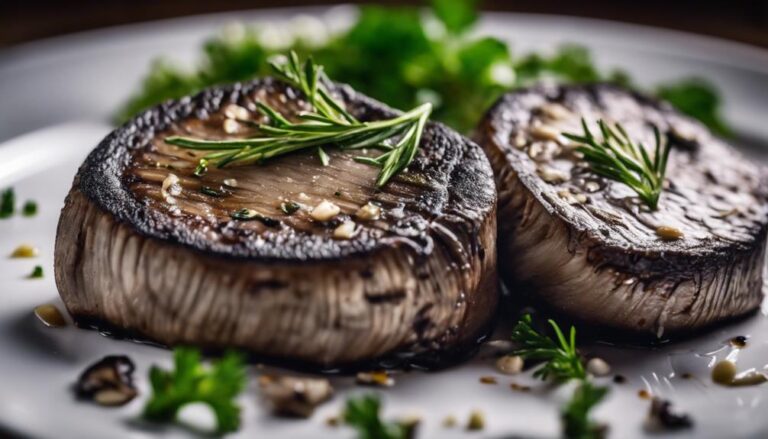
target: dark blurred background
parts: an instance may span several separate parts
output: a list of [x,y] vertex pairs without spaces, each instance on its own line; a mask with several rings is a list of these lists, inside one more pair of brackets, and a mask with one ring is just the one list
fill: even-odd
[[[243,9],[345,3],[372,3],[359,1],[343,2],[312,0],[126,0],[30,0],[24,1],[0,0],[0,47],[36,39],[107,26],[181,16]],[[481,3],[483,9],[488,10],[546,13],[590,17],[657,26],[716,36],[760,46],[768,47],[768,0],[722,0],[716,1],[698,0],[606,0],[584,1],[542,0],[486,0]],[[380,4],[414,4],[419,2],[379,1]]]

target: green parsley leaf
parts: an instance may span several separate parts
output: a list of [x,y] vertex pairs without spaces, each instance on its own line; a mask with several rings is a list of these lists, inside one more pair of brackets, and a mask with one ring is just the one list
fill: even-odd
[[699,78],[691,78],[660,85],[655,92],[660,98],[666,100],[679,110],[684,113],[699,120],[715,132],[726,137],[733,137],[733,132],[723,119],[721,113],[721,99],[715,87],[706,80]]
[[535,371],[534,376],[544,380],[551,377],[558,381],[565,381],[571,379],[582,379],[586,378],[585,370],[575,345],[575,338],[576,332],[575,327],[571,327],[569,340],[565,337],[558,325],[552,320],[548,321],[556,335],[557,341],[536,331],[532,325],[532,319],[530,315],[525,315],[515,326],[512,333],[512,339],[522,346],[513,353],[527,359],[544,362],[543,366]]
[[6,188],[0,196],[0,218],[4,218],[3,219],[11,217],[15,211],[15,193],[13,188]]
[[246,381],[246,370],[241,356],[234,353],[228,353],[224,357],[207,368],[203,366],[199,351],[189,348],[176,348],[174,352],[174,370],[165,370],[154,365],[150,370],[149,375],[152,391],[152,395],[144,408],[143,416],[149,420],[159,422],[173,422],[182,406],[192,403],[203,403],[208,405],[216,417],[218,434],[236,431],[240,425],[240,408],[234,400],[244,388]]
[[44,277],[44,271],[42,267],[43,266],[38,265],[34,267],[32,271],[28,276],[29,279],[40,279]]
[[27,217],[35,216],[36,215],[38,210],[38,206],[36,202],[31,200],[27,200],[23,206],[22,210],[22,214]]
[[448,31],[455,34],[458,34],[467,30],[474,24],[477,19],[477,8],[478,0],[432,0],[432,7],[435,14],[445,26]]
[[593,386],[589,381],[583,381],[575,391],[571,399],[563,409],[561,415],[563,423],[563,432],[565,437],[569,439],[600,439],[606,437],[607,429],[605,425],[596,423],[590,419],[589,414],[593,407],[597,405],[605,397],[608,392],[608,387]]
[[343,415],[344,422],[357,430],[359,439],[405,439],[410,438],[411,430],[404,425],[397,423],[383,421],[380,417],[380,413],[381,403],[379,397],[373,394],[369,394],[358,397],[347,399]]

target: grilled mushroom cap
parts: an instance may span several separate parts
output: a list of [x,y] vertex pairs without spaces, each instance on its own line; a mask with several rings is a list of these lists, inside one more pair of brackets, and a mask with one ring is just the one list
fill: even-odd
[[[510,284],[532,284],[534,295],[557,309],[588,322],[654,335],[688,331],[757,309],[762,299],[762,277],[768,216],[765,173],[699,123],[674,111],[669,105],[608,85],[584,86],[542,86],[506,94],[490,110],[479,127],[478,138],[494,167],[499,195],[499,259],[502,273]],[[560,134],[564,132],[581,134],[580,118],[594,125],[600,119],[623,125],[631,137],[644,143],[649,149],[654,145],[652,126],[656,125],[672,144],[665,188],[657,211],[649,210],[626,185],[594,175],[575,150],[577,145]]]
[[[177,134],[207,138],[248,137],[255,128],[238,120],[260,121],[254,102],[260,100],[290,116],[308,108],[299,92],[276,80],[266,79],[213,89],[149,110],[110,134],[89,156],[78,172],[59,221],[55,257],[57,287],[69,311],[80,325],[108,325],[167,345],[190,344],[208,347],[237,347],[262,355],[325,365],[352,363],[397,353],[434,353],[455,349],[474,341],[486,328],[497,301],[495,265],[495,190],[491,169],[480,147],[440,124],[428,123],[415,162],[381,189],[375,187],[376,168],[355,162],[353,156],[367,153],[329,148],[330,166],[324,167],[313,152],[292,154],[257,165],[211,168],[201,178],[193,174],[200,154],[165,144],[165,136]],[[333,90],[359,120],[390,118],[397,112],[342,85]],[[381,207],[377,215],[355,216],[368,203]]]

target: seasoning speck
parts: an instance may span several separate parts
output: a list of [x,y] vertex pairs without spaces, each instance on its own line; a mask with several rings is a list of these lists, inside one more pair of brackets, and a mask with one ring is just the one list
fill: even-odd
[[62,314],[56,306],[51,304],[38,305],[34,310],[35,315],[46,327],[63,327],[67,326],[67,322]]
[[371,372],[359,372],[356,376],[356,380],[357,384],[364,385],[369,385],[383,387],[391,387],[396,383],[393,377],[389,375],[389,373],[385,371],[373,371]]
[[673,412],[671,402],[658,398],[653,398],[650,407],[649,412],[644,427],[648,432],[656,432],[685,429],[693,427],[693,423],[688,415],[680,413],[680,414]]
[[716,383],[723,385],[730,385],[732,384],[737,372],[737,369],[735,363],[729,360],[721,360],[716,364],[712,370],[711,374],[712,380]]
[[650,392],[644,389],[638,391],[638,397],[642,399],[650,399],[651,397],[651,396]]
[[497,384],[497,380],[495,377],[491,376],[483,376],[479,378],[480,383],[487,384]]
[[736,348],[742,349],[742,348],[746,347],[747,343],[747,337],[745,336],[737,336],[735,337],[734,337],[729,341],[730,345]]
[[627,379],[625,376],[618,374],[613,377],[613,382],[617,384],[622,384],[626,383]]
[[337,416],[329,416],[326,420],[326,425],[330,427],[337,427],[340,423],[339,417]]
[[337,205],[326,200],[324,200],[312,209],[310,215],[314,220],[319,221],[327,221],[331,219],[340,213],[340,209]]
[[37,248],[33,246],[24,244],[17,247],[11,254],[11,258],[33,258],[38,256],[39,252]]
[[505,355],[497,359],[496,364],[496,369],[505,374],[512,375],[520,373],[522,371],[524,364],[522,357],[515,355]]
[[656,234],[663,240],[668,241],[672,241],[682,239],[684,236],[683,231],[675,227],[662,225],[656,228]]
[[515,382],[511,382],[510,385],[511,390],[516,391],[524,392],[528,392],[531,390],[530,386],[524,385],[519,384]]
[[485,418],[483,413],[477,410],[473,410],[470,414],[467,424],[466,429],[469,431],[476,431],[483,430],[485,426]]

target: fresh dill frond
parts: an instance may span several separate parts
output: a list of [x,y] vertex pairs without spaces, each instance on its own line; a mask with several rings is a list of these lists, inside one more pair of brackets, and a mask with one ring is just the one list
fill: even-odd
[[670,149],[670,143],[660,135],[658,128],[654,126],[655,146],[653,157],[649,155],[642,143],[634,143],[620,124],[616,124],[612,127],[602,119],[597,122],[603,139],[597,140],[583,118],[582,120],[583,134],[562,133],[566,137],[582,145],[576,149],[581,153],[593,172],[599,175],[626,185],[636,192],[640,199],[653,210],[658,209],[658,204],[663,188]]

